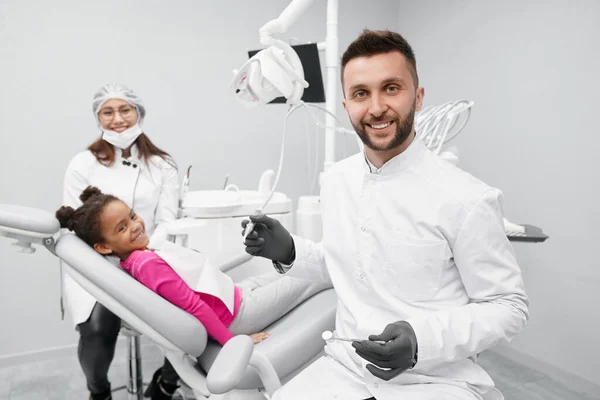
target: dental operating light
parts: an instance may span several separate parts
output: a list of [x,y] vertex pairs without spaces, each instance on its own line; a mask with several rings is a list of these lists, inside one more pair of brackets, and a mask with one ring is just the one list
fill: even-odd
[[285,97],[289,105],[295,105],[299,103],[306,87],[310,84],[304,79],[304,71],[299,56],[291,46],[280,40],[273,40],[271,46],[260,51],[246,62],[240,69],[234,71],[235,75],[230,86],[236,97],[245,107],[251,108],[268,103],[278,97]]
[[259,31],[261,44],[269,47],[257,53],[238,70],[234,70],[234,77],[230,86],[236,97],[244,106],[251,108],[261,104],[266,104],[278,97],[285,97],[291,106],[298,104],[301,100],[304,89],[308,87],[308,83],[304,78],[304,72],[299,56],[289,44],[273,37],[274,34],[285,33],[304,11],[312,4],[314,0],[293,0],[285,9],[278,18],[267,22]]

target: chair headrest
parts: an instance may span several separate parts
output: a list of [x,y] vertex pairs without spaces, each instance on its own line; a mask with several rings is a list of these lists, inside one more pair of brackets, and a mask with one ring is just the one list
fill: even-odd
[[29,233],[33,237],[49,237],[60,231],[60,223],[52,213],[39,209],[30,207],[6,204],[0,204],[0,231],[4,227],[15,230],[21,231],[20,233],[27,235]]

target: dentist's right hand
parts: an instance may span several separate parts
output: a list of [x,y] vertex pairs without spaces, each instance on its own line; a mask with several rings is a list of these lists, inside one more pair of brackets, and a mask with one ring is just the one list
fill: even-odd
[[[293,239],[291,235],[281,224],[278,220],[269,217],[263,214],[251,215],[250,219],[255,225],[253,230],[247,237],[244,243],[246,246],[246,252],[252,255],[266,258],[274,261],[278,261],[285,264],[292,264],[295,259],[295,248]],[[247,219],[242,221],[242,227],[245,229],[249,221]],[[244,230],[242,230],[242,235],[244,234]]]

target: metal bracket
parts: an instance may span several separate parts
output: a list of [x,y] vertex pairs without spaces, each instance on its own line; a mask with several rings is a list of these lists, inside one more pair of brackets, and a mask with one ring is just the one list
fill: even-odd
[[55,248],[56,242],[54,238],[55,237],[50,237],[43,239],[43,244],[46,249],[51,253],[56,256]]

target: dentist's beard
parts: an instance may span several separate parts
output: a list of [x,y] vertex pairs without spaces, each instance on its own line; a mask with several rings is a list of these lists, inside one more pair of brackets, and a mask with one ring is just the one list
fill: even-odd
[[[407,115],[403,119],[397,118],[390,119],[396,123],[396,130],[392,139],[388,144],[380,146],[374,144],[366,130],[365,122],[361,122],[355,125],[351,120],[352,126],[365,146],[375,151],[386,151],[391,150],[400,146],[406,141],[412,131],[414,123],[414,118],[416,107],[416,101]],[[390,121],[389,115],[384,115],[380,117],[369,121],[369,125],[376,124],[380,121]]]

